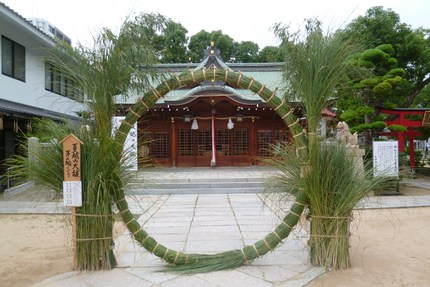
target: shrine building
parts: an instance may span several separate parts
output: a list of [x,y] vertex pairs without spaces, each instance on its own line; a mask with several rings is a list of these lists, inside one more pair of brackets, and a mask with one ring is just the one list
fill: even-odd
[[[169,91],[164,97],[159,99],[153,107],[138,120],[138,154],[140,159],[149,156],[152,165],[171,167],[250,166],[259,164],[259,159],[270,155],[270,146],[276,142],[289,140],[288,129],[282,120],[273,109],[268,106],[260,97],[249,90],[241,89],[237,85],[220,81],[213,81],[209,80],[184,86],[179,89]],[[197,64],[190,63],[180,64],[158,64],[157,68],[170,77],[187,70],[212,69],[227,69],[241,72],[245,75],[259,81],[271,90],[282,89],[282,63],[224,63],[220,57],[220,51],[212,44],[207,48],[203,61]],[[138,97],[132,97],[118,105],[119,110],[124,114],[129,107],[137,101]],[[277,96],[282,96],[282,92],[278,91]],[[295,110],[300,115],[300,109]]]

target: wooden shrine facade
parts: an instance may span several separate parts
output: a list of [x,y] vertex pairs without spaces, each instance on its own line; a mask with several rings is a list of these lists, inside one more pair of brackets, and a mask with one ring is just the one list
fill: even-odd
[[[220,80],[209,80],[205,80],[200,82],[194,81],[175,90],[170,90],[163,98],[159,98],[154,107],[144,114],[138,122],[138,155],[140,159],[149,158],[151,164],[160,166],[175,167],[246,166],[261,164],[259,158],[271,156],[271,146],[281,141],[289,141],[288,129],[276,112],[263,101],[260,96],[242,88],[237,84]],[[237,71],[260,82],[272,90],[282,87],[282,63],[231,63],[227,64],[222,61],[219,50],[212,44],[207,49],[201,63],[173,64],[161,64],[156,67],[168,77],[172,77],[186,70],[211,70],[218,69]],[[117,106],[122,109],[129,107],[127,103],[121,103]],[[132,98],[130,103],[135,103],[136,99]],[[300,108],[296,111],[300,116]],[[276,96],[282,96],[281,92]],[[136,95],[137,99],[142,96]]]
[[161,166],[194,167],[227,166],[247,166],[259,164],[259,158],[270,156],[271,152],[271,145],[288,140],[288,129],[274,111],[264,103],[256,104],[240,101],[235,97],[219,94],[196,95],[190,102],[164,105],[159,105],[139,121],[138,126],[140,136],[138,152],[141,157],[149,156],[152,163]]

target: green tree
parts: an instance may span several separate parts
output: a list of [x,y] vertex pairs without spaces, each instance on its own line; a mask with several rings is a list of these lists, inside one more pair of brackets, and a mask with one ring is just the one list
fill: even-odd
[[163,63],[184,63],[188,62],[187,51],[187,42],[188,40],[186,36],[187,30],[180,24],[169,20],[165,28],[162,37],[163,43],[162,41],[163,47],[161,53],[162,56],[160,60]]
[[235,49],[234,56],[233,55],[234,61],[234,62],[245,63],[249,63],[256,62],[258,55],[259,48],[257,44],[253,42],[249,41],[243,41],[239,43],[238,43]]
[[224,62],[229,62],[234,55],[236,47],[237,47],[235,42],[234,41],[229,35],[225,34],[223,34],[221,30],[219,30],[211,32],[211,38],[210,40],[215,42],[216,47],[221,50],[221,58],[222,58]]
[[[403,78],[406,74],[405,70],[397,67],[398,60],[392,57],[394,51],[392,45],[385,44],[372,49],[368,49],[358,54],[353,62],[356,66],[355,73],[358,74],[356,79],[354,73],[349,73],[354,77],[351,81],[355,93],[353,97],[339,100],[339,106],[344,107],[343,113],[341,115],[341,119],[347,122],[350,126],[352,132],[360,132],[381,126],[371,126],[375,119],[375,106],[396,107],[398,104],[399,97],[397,97],[398,88],[407,81]],[[367,144],[370,146],[371,134],[367,133]]]
[[276,62],[281,62],[284,60],[280,51],[279,47],[273,46],[267,46],[265,47],[259,51],[257,59],[256,63],[257,62],[263,63]]
[[188,31],[179,23],[177,23],[168,18],[159,14],[145,14],[140,16],[138,21],[143,26],[141,27],[147,36],[149,43],[152,47],[159,61],[163,63],[182,63],[187,62],[187,43],[188,39],[186,35]]
[[188,46],[189,60],[194,63],[198,63],[199,62],[203,59],[204,53],[207,47],[209,46],[211,39],[210,33],[204,30],[201,30],[201,31],[190,37],[190,40]]
[[230,61],[231,58],[234,57],[234,53],[236,48],[236,44],[230,36],[223,34],[221,30],[209,32],[202,30],[195,35],[190,37],[190,41],[188,46],[189,52],[189,58],[193,62],[199,62],[203,59],[204,53],[206,49],[210,44],[213,41],[218,49],[220,49],[221,54],[221,58],[226,62]]
[[407,108],[413,106],[419,105],[419,93],[426,87],[430,81],[430,30],[422,28],[413,29],[407,24],[400,22],[400,16],[390,9],[385,10],[380,5],[369,9],[364,16],[360,16],[353,20],[341,33],[346,37],[354,39],[361,42],[365,47],[369,49],[383,45],[388,44],[394,48],[391,57],[397,60],[397,67],[406,71],[404,78],[408,81],[404,81],[397,86],[395,95],[391,95],[397,99],[389,99],[398,107]]
[[159,61],[162,57],[162,52],[164,49],[164,38],[165,28],[167,24],[167,21],[165,17],[159,14],[142,14],[135,18],[135,22],[142,27],[140,27],[147,37],[148,43],[152,48]]

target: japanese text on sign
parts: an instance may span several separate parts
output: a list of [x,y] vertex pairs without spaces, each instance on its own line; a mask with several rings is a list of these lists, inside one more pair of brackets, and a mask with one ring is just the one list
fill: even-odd
[[82,186],[81,181],[63,181],[63,198],[64,206],[69,207],[78,207],[82,206]]
[[65,159],[64,157],[64,162],[65,174],[66,178],[80,178],[80,152],[78,148],[78,144],[77,143],[73,143],[71,147],[71,150],[68,149],[64,151]]
[[70,135],[62,141],[63,145],[63,156],[64,178],[65,181],[81,181],[81,162],[80,164],[81,156],[81,143],[78,138],[77,139],[74,135]]
[[[123,149],[123,160],[122,164],[128,169],[138,171],[138,160],[137,156],[138,150],[138,140],[137,127],[137,123],[135,123],[129,132],[126,138]],[[125,117],[112,117],[112,134],[115,135]]]
[[392,176],[397,177],[399,172],[399,168],[398,167],[399,163],[398,158],[398,141],[373,141],[373,166],[374,176]]

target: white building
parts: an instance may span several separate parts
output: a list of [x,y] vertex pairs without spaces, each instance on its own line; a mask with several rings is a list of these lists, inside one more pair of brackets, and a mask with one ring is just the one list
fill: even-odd
[[[36,26],[4,4],[0,2],[0,61],[1,65],[0,82],[0,164],[5,159],[15,154],[16,142],[22,132],[26,132],[30,126],[32,118],[49,118],[64,121],[80,120],[77,113],[85,109],[81,95],[75,94],[68,79],[52,68],[51,64],[45,62],[44,57],[47,50],[55,45],[55,40],[48,34],[40,30]],[[0,173],[5,171],[0,167]]]
[[45,19],[35,18],[29,18],[28,20],[35,26],[48,35],[55,39],[59,39],[65,41],[70,44],[71,44],[71,39],[56,27],[46,20]]

